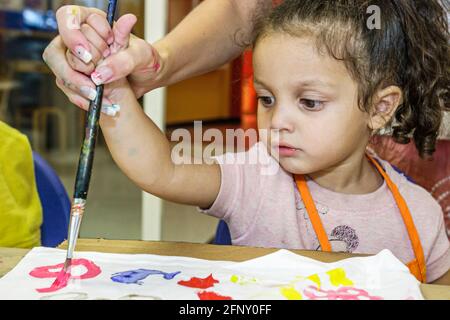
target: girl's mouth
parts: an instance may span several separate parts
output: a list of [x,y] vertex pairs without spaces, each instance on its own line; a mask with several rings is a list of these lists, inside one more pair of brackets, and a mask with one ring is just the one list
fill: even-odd
[[300,149],[294,147],[287,144],[282,143],[275,147],[274,149],[278,152],[279,156],[284,157],[291,157],[296,155],[300,150]]

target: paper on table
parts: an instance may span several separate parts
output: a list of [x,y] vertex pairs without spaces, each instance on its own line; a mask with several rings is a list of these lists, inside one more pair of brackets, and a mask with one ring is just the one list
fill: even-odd
[[77,252],[75,259],[80,264],[72,268],[72,277],[66,287],[50,292],[38,292],[37,289],[50,288],[61,266],[51,268],[45,267],[58,265],[65,260],[65,251],[57,249],[43,248],[35,248],[9,273],[0,280],[0,299],[174,299],[193,300],[218,298],[243,299],[326,299],[330,300],[359,299],[423,299],[420,292],[419,283],[404,265],[386,249],[374,257],[352,258],[333,263],[324,263],[300,256],[286,250],[280,250],[272,254],[244,262],[213,261],[182,257],[147,255],[112,254],[89,252]]

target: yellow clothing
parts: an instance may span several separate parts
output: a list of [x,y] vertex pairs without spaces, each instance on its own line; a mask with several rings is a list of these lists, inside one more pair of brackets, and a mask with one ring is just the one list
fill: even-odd
[[6,247],[29,248],[40,245],[40,228],[42,221],[42,209],[36,185],[31,146],[26,136],[2,122],[0,122],[0,247]]

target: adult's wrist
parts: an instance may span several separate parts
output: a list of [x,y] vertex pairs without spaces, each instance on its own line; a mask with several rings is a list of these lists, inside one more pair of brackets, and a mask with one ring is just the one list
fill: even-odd
[[150,85],[149,91],[158,88],[166,86],[170,84],[171,73],[171,69],[170,56],[168,47],[164,45],[163,41],[158,41],[151,45],[152,53],[153,57],[150,68],[154,75]]

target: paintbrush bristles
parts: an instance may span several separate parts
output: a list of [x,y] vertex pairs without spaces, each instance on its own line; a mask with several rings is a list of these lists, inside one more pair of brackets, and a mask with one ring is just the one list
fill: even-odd
[[81,225],[82,218],[85,210],[86,200],[82,199],[75,199],[72,208],[70,221],[69,225],[68,242],[68,246],[67,255],[66,259],[70,259],[73,257],[73,253],[75,249],[78,236]]
[[64,266],[62,270],[65,274],[67,272],[70,267],[72,263],[72,259],[71,258],[67,258],[65,261]]

